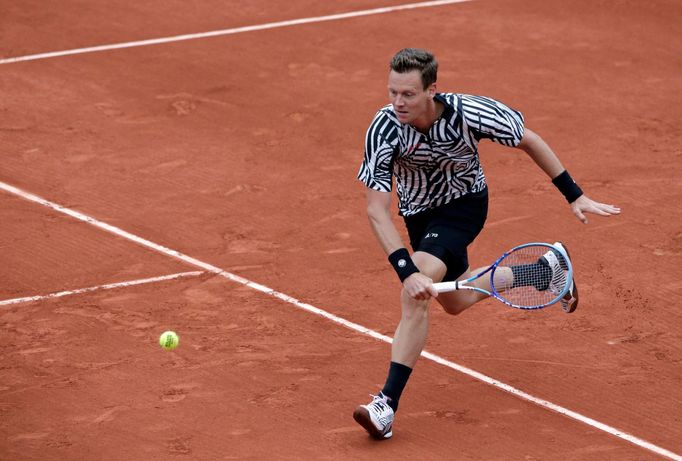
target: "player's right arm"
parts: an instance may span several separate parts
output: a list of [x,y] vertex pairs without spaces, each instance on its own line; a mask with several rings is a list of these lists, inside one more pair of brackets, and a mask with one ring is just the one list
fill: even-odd
[[397,150],[399,124],[390,111],[380,110],[375,116],[367,131],[365,142],[364,158],[358,173],[358,179],[364,183],[367,188],[367,212],[371,227],[380,245],[387,255],[402,282],[406,293],[416,299],[427,299],[431,296],[438,296],[432,285],[432,280],[423,274],[419,270],[411,259],[393,222],[391,211],[393,160]]
[[389,255],[399,249],[404,247],[402,240],[392,220],[391,211],[393,173],[393,162],[398,149],[399,135],[399,124],[392,112],[383,108],[377,112],[366,133],[365,141],[364,158],[357,177],[366,186],[367,196],[367,212],[371,227],[383,250]]
[[404,247],[401,237],[396,228],[393,222],[391,214],[391,193],[378,191],[367,188],[367,212],[369,221],[372,229],[380,245],[383,249],[387,256],[399,249]]
[[[371,227],[380,245],[383,249],[387,256],[404,247],[402,239],[393,221],[391,213],[391,198],[392,194],[389,192],[382,192],[367,188],[367,213]],[[432,285],[433,281],[428,277],[420,272],[415,272],[403,280],[403,286],[406,293],[410,296],[416,299],[427,299],[433,296],[438,296]]]

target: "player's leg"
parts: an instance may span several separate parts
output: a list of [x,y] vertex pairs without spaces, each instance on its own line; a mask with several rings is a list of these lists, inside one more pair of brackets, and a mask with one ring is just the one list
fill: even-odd
[[[421,353],[427,338],[429,317],[428,301],[414,299],[402,290],[401,295],[401,320],[395,333],[392,345],[392,361],[403,364],[409,367],[413,367]],[[431,278],[434,282],[442,280],[446,272],[446,267],[443,261],[432,255],[418,250],[411,256],[421,273]]]
[[[401,295],[401,319],[394,336],[392,344],[391,357],[387,379],[379,395],[373,396],[373,400],[369,404],[357,406],[353,416],[355,420],[360,424],[375,438],[384,439],[391,437],[394,415],[398,408],[400,398],[409,378],[413,368],[423,349],[428,335],[429,313],[429,300],[418,300],[411,297],[402,290]],[[421,273],[436,281],[440,281],[446,273],[446,266],[441,260],[428,253],[417,251],[411,256]]]
[[[464,273],[468,267],[466,249],[483,227],[487,213],[487,189],[453,201],[441,207],[404,218],[412,247],[415,251],[412,257],[419,270],[435,282],[441,281],[449,275],[454,277],[448,280],[453,280]],[[399,399],[426,341],[429,317],[428,302],[413,299],[403,292],[401,296],[401,320],[394,337],[392,349],[392,358],[387,379],[382,392],[367,405],[358,406],[353,417],[372,435],[377,438],[387,438],[391,436],[394,414],[398,407]]]
[[[460,290],[450,292],[440,293],[436,299],[445,311],[452,315],[457,315],[461,313],[478,302],[490,296],[471,290]],[[464,280],[486,269],[483,267],[472,271],[468,269],[460,276],[455,280]],[[481,285],[489,285],[480,287],[489,290],[490,283],[484,281],[485,277],[476,281],[477,282],[481,281]]]
[[[472,271],[469,266],[468,255],[468,247],[480,233],[483,228],[487,216],[488,204],[488,197],[487,190],[471,194],[456,200],[445,206],[430,222],[425,237],[420,243],[419,249],[429,253],[435,255],[445,263],[447,270],[442,281],[451,281],[465,279],[486,269],[481,267]],[[488,296],[471,290],[460,290],[441,294],[436,298],[446,312],[456,315]],[[476,283],[486,284],[485,276]]]

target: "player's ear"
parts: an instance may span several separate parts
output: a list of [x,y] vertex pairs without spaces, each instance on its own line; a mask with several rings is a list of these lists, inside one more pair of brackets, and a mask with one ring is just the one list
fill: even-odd
[[430,97],[434,97],[437,91],[436,84],[434,81],[427,89],[427,91]]

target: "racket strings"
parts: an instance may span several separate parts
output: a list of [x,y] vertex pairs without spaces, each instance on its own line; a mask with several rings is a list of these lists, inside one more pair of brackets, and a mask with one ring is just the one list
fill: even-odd
[[553,250],[546,246],[533,245],[517,249],[508,254],[496,267],[492,277],[492,288],[501,298],[514,305],[527,308],[542,307],[555,302],[564,291],[570,281],[568,275],[568,266],[563,256],[557,251]]
[[549,288],[552,277],[552,270],[549,265],[545,261],[541,259],[540,262],[529,264],[510,266],[513,276],[512,288],[528,286],[533,286],[539,291],[543,291]]

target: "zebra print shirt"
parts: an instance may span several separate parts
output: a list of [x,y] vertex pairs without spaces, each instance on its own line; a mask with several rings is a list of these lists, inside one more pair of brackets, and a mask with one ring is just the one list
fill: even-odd
[[434,123],[427,134],[423,134],[411,126],[399,122],[391,104],[379,110],[369,127],[366,136],[364,158],[357,177],[368,187],[377,191],[388,192],[392,191],[392,176],[395,175],[400,215],[409,216],[445,204],[452,200],[467,194],[481,191],[487,186],[478,155],[478,142],[484,138],[508,146],[518,146],[524,134],[524,120],[522,114],[493,99],[487,97],[449,93],[437,93],[435,99],[444,105],[444,112]]

